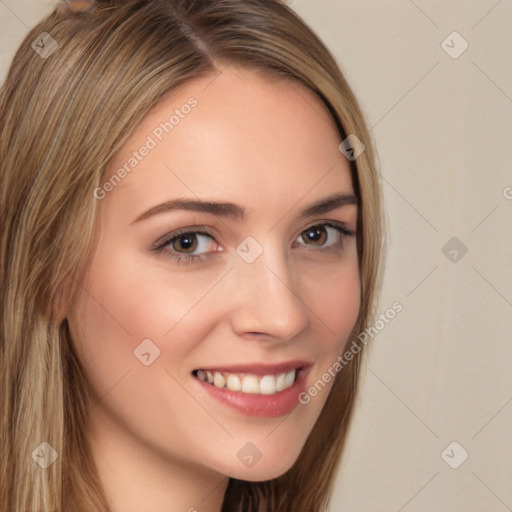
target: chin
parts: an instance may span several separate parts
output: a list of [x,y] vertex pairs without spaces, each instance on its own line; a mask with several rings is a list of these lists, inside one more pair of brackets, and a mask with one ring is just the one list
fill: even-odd
[[266,458],[263,456],[251,467],[237,467],[230,475],[230,477],[241,480],[256,482],[271,480],[280,477],[290,470],[296,461],[300,452],[300,450],[292,456],[284,457],[283,458],[277,449],[271,456]]

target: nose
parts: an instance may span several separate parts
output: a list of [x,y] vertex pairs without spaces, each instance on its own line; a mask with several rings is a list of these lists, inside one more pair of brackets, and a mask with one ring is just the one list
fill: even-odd
[[235,303],[231,316],[232,329],[240,336],[245,338],[256,336],[260,339],[264,339],[284,342],[293,338],[309,325],[308,308],[300,294],[300,284],[284,255],[275,256],[267,248],[253,263],[247,263],[242,260],[237,261],[232,277],[235,281],[232,299]]

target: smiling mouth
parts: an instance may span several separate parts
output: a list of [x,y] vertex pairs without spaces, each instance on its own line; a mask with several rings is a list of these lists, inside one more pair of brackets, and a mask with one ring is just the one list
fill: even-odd
[[195,377],[219,389],[226,389],[230,391],[248,394],[273,395],[292,387],[301,372],[302,368],[298,368],[283,373],[263,375],[257,375],[249,373],[235,373],[212,370],[199,369],[192,372]]

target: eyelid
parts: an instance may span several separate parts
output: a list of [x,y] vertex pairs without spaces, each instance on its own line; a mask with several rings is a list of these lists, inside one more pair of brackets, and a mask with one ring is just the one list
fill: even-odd
[[[167,243],[173,239],[183,234],[191,233],[209,236],[218,243],[213,233],[208,230],[212,229],[205,226],[197,225],[194,226],[179,228],[159,238],[151,245],[151,249],[157,249],[158,247]],[[333,227],[340,227],[345,229],[347,235],[354,236],[356,233],[348,228],[346,222],[330,219],[323,219],[325,220],[320,220],[310,223],[304,228],[300,230],[296,236],[300,235],[306,230],[314,227],[333,224]]]
[[192,227],[180,228],[173,231],[167,234],[160,238],[151,245],[151,250],[157,250],[166,245],[175,238],[181,235],[190,233],[197,234],[205,235],[210,237],[217,242],[213,234],[207,230],[210,228],[206,228],[202,226],[194,226]]
[[[210,232],[210,228],[203,226],[191,226],[177,229],[165,235],[152,244],[150,249],[155,252],[163,251],[165,247],[172,241],[181,235],[186,234],[203,235],[211,238],[216,243],[218,243],[214,235]],[[328,226],[338,230],[344,236],[356,236],[355,232],[347,227],[346,223],[338,220],[329,219],[327,220],[320,220],[310,223],[297,234],[294,240],[304,232],[318,226]],[[173,252],[178,256],[168,254],[167,257],[179,262],[198,261],[211,257],[212,253],[221,252],[223,251],[212,251],[196,255],[184,253],[180,253],[176,251],[169,251],[169,254]],[[330,251],[330,246],[316,246],[319,250]],[[308,247],[308,244],[300,244],[301,246]],[[314,249],[315,246],[310,246]]]

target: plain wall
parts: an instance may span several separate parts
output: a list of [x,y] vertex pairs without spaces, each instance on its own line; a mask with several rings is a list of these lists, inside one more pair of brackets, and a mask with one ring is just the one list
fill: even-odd
[[[387,251],[382,292],[377,310],[382,315],[398,300],[404,308],[373,337],[345,457],[339,472],[330,512],[479,512],[500,512],[512,509],[512,369],[512,0],[294,0],[289,3],[329,46],[360,102],[378,148],[387,220]],[[55,4],[47,0],[4,0],[0,2],[0,79],[4,78],[11,56],[31,26]],[[463,38],[469,46],[460,56],[454,58],[464,46]]]

